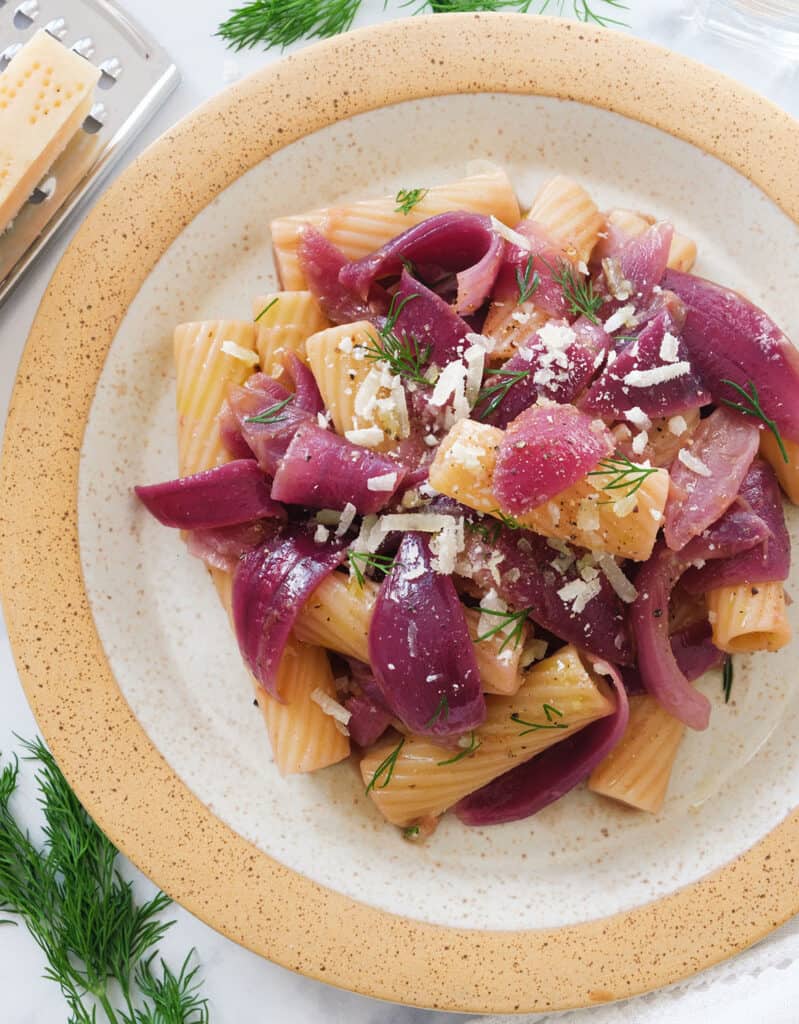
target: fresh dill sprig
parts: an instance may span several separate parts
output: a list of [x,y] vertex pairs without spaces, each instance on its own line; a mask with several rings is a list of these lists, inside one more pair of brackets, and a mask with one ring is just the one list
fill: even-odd
[[482,522],[466,520],[464,525],[466,530],[476,534],[485,542],[493,544],[498,540],[501,533],[502,524],[498,522],[492,523],[490,527]]
[[411,825],[403,828],[402,833],[403,838],[412,841],[416,840],[420,834],[420,825]]
[[279,302],[279,297],[276,296],[260,311],[254,319],[255,322],[259,322],[269,310],[270,310]]
[[728,385],[740,394],[749,404],[738,403],[723,399],[719,400],[724,404],[744,414],[761,420],[774,436],[783,459],[786,464],[790,461],[782,438],[776,423],[773,419],[769,418],[762,408],[754,381],[749,381],[749,391],[728,379],[723,379],[721,383]]
[[430,719],[424,724],[424,728],[429,728],[440,718],[444,721],[449,715],[449,707],[447,695],[443,694],[440,699],[439,703]]
[[477,416],[478,420],[483,421],[497,410],[515,384],[529,375],[531,370],[509,371],[499,368],[487,370],[486,377],[492,377],[492,382],[484,385],[479,391],[476,406],[484,402],[488,402],[485,408],[481,409]]
[[[228,46],[237,50],[258,45],[268,48],[276,46],[285,47],[302,38],[326,38],[348,30],[363,0],[252,0],[232,11],[230,17],[220,25],[216,34],[224,39]],[[610,14],[599,13],[607,7],[613,12],[628,10],[621,0],[598,0],[593,6],[589,0],[406,0],[398,4],[398,8],[414,7],[410,14],[516,10],[521,13],[545,13],[551,9],[562,15],[570,11],[579,21],[605,26],[626,24]]]
[[515,648],[522,640],[524,627],[530,613],[531,609],[527,608],[517,612],[505,612],[480,607],[481,614],[494,616],[501,620],[497,625],[476,638],[478,643],[491,638],[501,633],[506,635],[500,647],[501,654],[510,643]]
[[98,1006],[109,1024],[208,1024],[207,1000],[200,995],[196,967],[190,968],[191,953],[176,976],[162,960],[160,975],[153,970],[158,945],[174,922],[160,920],[161,913],[172,901],[162,892],[144,903],[135,900],[132,883],[123,879],[117,867],[118,852],[84,810],[46,747],[39,740],[23,743],[29,759],[38,763],[36,776],[45,823],[43,847],[36,847],[9,807],[18,784],[19,762],[4,765],[0,774],[0,912],[20,917],[49,962],[44,976],[58,985],[70,1009],[70,1024],[96,1024]]
[[279,47],[283,48],[303,38],[327,38],[346,31],[351,27],[354,17],[361,5],[361,0],[253,0],[231,11],[229,18],[220,24],[216,34],[225,40],[226,44],[237,51],[261,44],[265,48]]
[[729,703],[733,684],[733,665],[732,656],[728,654],[724,660],[722,672],[722,687],[725,703]]
[[387,787],[391,780],[396,764],[397,759],[405,742],[405,738],[403,735],[396,746],[377,767],[365,791],[367,795],[371,790],[376,788],[383,789]]
[[648,477],[658,471],[657,467],[647,467],[638,465],[632,462],[625,456],[616,456],[604,459],[599,462],[597,469],[588,473],[588,477],[601,476],[609,476],[609,481],[601,487],[603,491],[627,490],[623,497],[630,497],[638,491]]
[[546,719],[546,723],[532,722],[523,719],[519,713],[514,713],[510,716],[512,721],[526,727],[518,736],[524,736],[533,732],[545,730],[552,730],[567,729],[570,727],[565,723],[555,720],[563,717],[563,712],[552,705],[548,704],[544,704],[543,709]]
[[285,399],[271,406],[258,415],[245,418],[245,422],[250,423],[269,425],[284,421],[287,417],[278,415],[294,399],[295,395],[290,395]]
[[403,214],[407,216],[427,195],[429,190],[425,188],[417,188],[413,189],[400,189],[395,198],[396,205],[395,212]]
[[504,513],[498,509],[493,509],[490,514],[499,519],[502,524],[507,528],[513,530],[517,530],[522,528],[522,524],[512,515]]
[[361,552],[349,550],[347,556],[351,572],[362,589],[365,582],[365,572],[371,569],[387,573],[394,568],[396,561],[394,557],[367,552]]
[[604,301],[604,297],[595,291],[592,280],[577,273],[571,263],[565,259],[560,259],[555,268],[543,257],[539,257],[550,272],[554,281],[560,286],[570,313],[584,316],[595,324],[599,324],[597,313]]
[[452,757],[443,761],[437,762],[437,766],[445,766],[453,764],[475,753],[481,747],[481,741],[477,740],[474,730],[471,731],[469,746],[465,748]]
[[515,276],[518,289],[517,305],[521,305],[529,300],[537,290],[540,284],[540,276],[538,271],[533,272],[534,256],[530,255],[527,261],[524,271],[517,267],[515,271]]
[[409,302],[419,297],[419,293],[414,293],[398,301],[398,294],[394,293],[385,322],[378,330],[380,341],[371,337],[370,343],[365,349],[365,356],[370,359],[386,362],[393,374],[408,380],[424,384],[429,383],[424,374],[426,365],[433,349],[430,345],[422,346],[416,337],[403,332],[401,336],[396,332],[397,321],[402,311]]

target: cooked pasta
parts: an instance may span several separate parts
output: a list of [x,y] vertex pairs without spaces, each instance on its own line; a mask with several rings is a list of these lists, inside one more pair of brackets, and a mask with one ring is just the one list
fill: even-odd
[[[519,524],[529,527],[544,536],[561,539],[623,558],[645,560],[651,554],[657,533],[662,521],[669,485],[669,474],[663,469],[648,473],[636,490],[607,491],[603,489],[616,478],[612,469],[590,476],[557,495],[545,505],[516,517]],[[493,491],[492,484],[497,451],[502,439],[502,430],[470,420],[463,420],[456,424],[443,440],[430,469],[430,484],[439,491],[482,513],[498,514],[500,503]]]
[[288,353],[293,353],[306,363],[305,341],[312,335],[328,327],[328,322],[322,313],[314,296],[308,291],[283,291],[259,295],[253,301],[253,317],[256,324],[256,349],[262,370],[285,384],[287,377],[282,360]]
[[572,179],[562,176],[557,176],[546,183],[537,194],[527,215],[527,219],[534,221],[543,227],[551,238],[563,248],[567,257],[576,262],[587,262],[604,224],[604,218],[586,190]]
[[321,647],[289,641],[279,667],[279,690],[284,703],[280,703],[267,694],[258,694],[269,733],[274,760],[282,775],[311,772],[338,763],[349,756],[350,747],[346,726],[326,711],[319,701],[325,697],[338,706],[335,684],[327,653]]
[[308,361],[333,424],[339,434],[346,435],[353,431],[369,431],[373,436],[361,433],[359,442],[380,452],[396,447],[396,441],[409,434],[409,421],[405,395],[399,379],[378,369],[373,356],[377,343],[377,333],[370,323],[363,321],[334,327],[316,334],[307,341]]
[[[438,816],[464,797],[513,767],[522,763],[594,721],[611,713],[614,701],[603,684],[587,671],[575,649],[567,646],[553,656],[535,665],[526,675],[523,685],[512,697],[497,697],[492,703],[486,722],[473,733],[466,747],[445,747],[423,737],[411,736],[401,741],[385,740],[363,758],[360,765],[361,774],[370,796],[384,817],[395,825],[406,826],[428,815]],[[390,778],[387,771],[379,772],[379,768],[397,747],[401,743]],[[561,715],[552,722],[547,715],[547,708],[556,709]]]
[[[367,578],[362,586],[342,575],[334,574],[325,579],[316,589],[300,611],[295,628],[295,635],[302,641],[327,647],[343,655],[369,663],[368,637],[370,623],[379,587]],[[475,646],[475,654],[484,692],[506,694],[515,692],[521,684],[520,659],[530,638],[530,631],[526,626],[514,641],[499,633],[480,641],[479,610],[465,609],[466,624]]]
[[629,722],[621,741],[594,770],[589,778],[588,787],[593,792],[613,799],[634,808],[657,814],[663,807],[675,760],[686,726],[667,712],[650,695],[631,696]]
[[708,591],[706,596],[713,632],[713,642],[719,649],[732,653],[759,651],[778,651],[791,641],[792,630],[787,620],[785,594],[782,581],[721,587]]
[[[175,328],[180,479],[135,488],[140,501],[165,526],[181,530],[191,554],[205,561],[229,617],[281,775],[330,768],[357,749],[365,793],[388,821],[428,840],[440,815],[453,807],[464,825],[495,825],[529,816],[587,777],[590,791],[649,813],[661,812],[684,728],[706,729],[712,704],[692,683],[703,667],[725,661],[724,685],[713,714],[724,714],[732,683],[732,658],[790,643],[786,590],[790,553],[779,487],[799,503],[799,365],[779,327],[741,295],[691,273],[697,246],[650,215],[619,208],[603,215],[582,184],[561,175],[546,181],[523,219],[509,177],[497,167],[456,182],[279,217],[271,226],[280,289],[256,296],[250,321],[212,320]],[[639,678],[647,695],[631,697],[629,722],[623,684]],[[741,402],[714,398],[733,390]]]
[[282,286],[287,289],[299,289],[305,287],[306,282],[298,261],[297,250],[302,231],[308,223],[318,230],[350,259],[357,259],[370,253],[399,233],[432,216],[449,211],[464,210],[493,216],[511,227],[520,219],[518,202],[508,177],[502,169],[497,168],[449,184],[429,187],[420,202],[406,214],[399,209],[396,195],[328,207],[303,214],[278,218],[271,225],[276,263]]
[[777,477],[783,490],[792,503],[799,504],[799,443],[786,439],[782,439],[788,458],[786,463],[775,436],[768,430],[762,432],[760,443],[760,451],[764,458],[769,462]]
[[220,438],[216,421],[230,386],[243,383],[252,374],[258,359],[255,344],[256,331],[253,322],[217,320],[182,324],[174,331],[174,349],[177,377],[177,395],[179,470],[182,475],[189,475],[213,467],[228,459]]

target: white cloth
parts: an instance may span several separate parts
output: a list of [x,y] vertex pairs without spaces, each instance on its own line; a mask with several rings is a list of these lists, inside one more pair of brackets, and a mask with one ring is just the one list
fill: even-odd
[[[214,1024],[237,1024],[242,1020],[264,1024],[446,1024],[468,1018],[397,1007],[341,992],[294,975],[260,959],[223,938],[184,911],[176,907],[177,924],[164,944],[164,951],[175,963],[194,945],[198,949]],[[681,1024],[701,1019],[707,1024],[743,1024],[757,1018],[772,1024],[797,1024],[799,1013],[794,1007],[799,996],[799,924],[794,923],[737,959],[672,990],[616,1005],[559,1017],[570,1024]],[[159,38],[180,65],[184,83],[154,120],[123,164],[191,109],[235,79],[279,58],[278,52],[230,54],[212,34],[235,0],[194,0],[190,3],[159,0],[125,0],[130,13]],[[631,31],[707,62],[749,83],[799,117],[799,94],[795,72],[773,60],[699,34],[681,16],[693,6],[685,0],[629,0]],[[0,989],[3,993],[3,1019],[12,1024],[57,1024],[68,1016],[56,986],[41,979],[43,957],[23,928],[0,927]],[[19,356],[40,298],[72,232],[63,233],[0,311],[0,411],[4,417]],[[5,632],[0,622],[0,749],[9,752],[15,745],[12,732],[31,737],[37,731],[14,669]],[[401,15],[400,0],[392,0],[384,13],[382,0],[366,0],[355,25],[374,23]],[[30,822],[38,821],[34,788],[26,786],[15,807]],[[0,24],[13,16],[14,4],[0,8]],[[152,886],[133,871],[143,890]]]

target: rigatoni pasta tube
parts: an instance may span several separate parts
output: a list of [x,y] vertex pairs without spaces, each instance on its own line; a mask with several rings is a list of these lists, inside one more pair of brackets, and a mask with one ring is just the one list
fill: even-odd
[[429,815],[440,815],[462,798],[509,770],[613,711],[614,701],[605,684],[588,673],[574,647],[566,647],[526,672],[523,684],[514,696],[487,698],[487,720],[472,736],[473,753],[438,745],[426,738],[411,736],[405,739],[394,760],[390,779],[386,782],[387,771],[376,777],[379,767],[398,745],[396,739],[383,742],[365,754],[360,766],[362,777],[370,795],[385,818],[396,825],[405,826]]
[[354,430],[377,429],[384,436],[373,439],[362,438],[357,442],[382,452],[396,447],[396,441],[410,434],[410,423],[405,393],[400,380],[369,356],[379,347],[375,329],[367,320],[334,327],[318,333],[308,339],[306,345],[308,361],[336,431],[342,435]]
[[282,291],[257,296],[253,301],[253,316],[256,326],[256,347],[263,372],[285,384],[283,358],[290,353],[297,355],[303,362],[307,362],[305,348],[307,338],[329,326],[329,322],[322,312],[314,296],[309,291]]
[[253,372],[258,360],[255,348],[256,331],[253,322],[224,320],[180,324],[174,331],[174,355],[177,374],[178,447],[180,476],[186,476],[211,468],[229,459],[220,438],[217,418],[231,386],[243,384]]
[[[516,517],[518,522],[544,536],[562,539],[590,549],[640,561],[647,559],[652,552],[668,494],[669,476],[665,469],[658,469],[647,474],[633,494],[624,489],[602,490],[614,478],[611,472],[590,475],[558,494],[546,504]],[[500,503],[491,488],[498,450],[504,433],[500,429],[471,420],[461,420],[453,426],[442,442],[430,467],[429,481],[433,488],[478,511],[496,515]]]
[[[299,613],[294,629],[297,638],[307,643],[317,644],[366,663],[369,662],[368,637],[371,618],[379,587],[373,580],[364,580],[364,587],[340,573],[330,575],[316,588]],[[475,656],[485,692],[507,694],[515,692],[521,684],[519,660],[531,633],[526,626],[517,643],[508,643],[501,649],[507,638],[498,633],[478,643],[480,610],[465,608],[466,623],[475,646]]]
[[635,808],[657,814],[663,806],[677,752],[685,730],[685,725],[666,711],[649,694],[630,697],[630,714],[627,728],[620,742],[594,770],[589,779],[588,788],[598,794],[609,797]]
[[487,172],[475,175],[448,184],[430,187],[419,202],[406,213],[399,210],[395,195],[323,208],[303,214],[283,217],[272,221],[271,228],[276,264],[283,289],[302,289],[307,285],[298,260],[297,250],[303,229],[310,224],[341,250],[350,259],[358,259],[372,252],[392,238],[416,224],[442,212],[462,210],[493,216],[510,226],[515,226],[520,218],[519,206],[512,186],[504,170],[498,167]]
[[576,262],[587,262],[604,224],[604,218],[586,190],[575,181],[564,176],[557,176],[545,184],[538,192],[526,217],[542,226],[554,241],[563,246],[566,256]]
[[341,730],[333,717],[325,712],[313,696],[319,692],[332,699],[336,699],[334,678],[326,651],[318,646],[303,644],[290,639],[281,658],[277,679],[279,691],[285,703],[281,704],[262,691],[258,695],[269,733],[275,763],[282,775],[310,772],[338,763],[348,757],[350,750],[349,739]]
[[[331,698],[336,696],[334,681],[327,654],[322,648],[289,639],[279,666],[277,684],[284,703],[277,701],[261,687],[255,678],[250,675],[254,695],[268,732],[275,762],[282,775],[312,771],[337,763],[349,755],[349,740],[340,730],[333,718],[324,712],[318,703],[311,698],[317,688]],[[221,602],[232,624],[231,596],[233,575],[217,569],[210,569],[211,575]]]
[[740,653],[763,650],[778,651],[790,642],[792,631],[787,619],[785,595],[782,581],[722,587],[707,591],[706,598],[713,634],[713,642],[719,649],[731,653]]
[[783,438],[783,443],[788,459],[788,463],[784,459],[776,438],[770,430],[764,430],[761,435],[760,446],[760,452],[772,467],[783,490],[792,503],[799,504],[799,443]]

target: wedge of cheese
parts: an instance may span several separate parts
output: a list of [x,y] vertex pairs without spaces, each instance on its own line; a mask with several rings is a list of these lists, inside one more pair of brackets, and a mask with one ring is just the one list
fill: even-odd
[[22,207],[39,182],[79,129],[91,108],[93,90],[100,76],[99,69],[64,46],[43,30],[36,33],[14,57],[0,77],[0,231],[7,227]]

